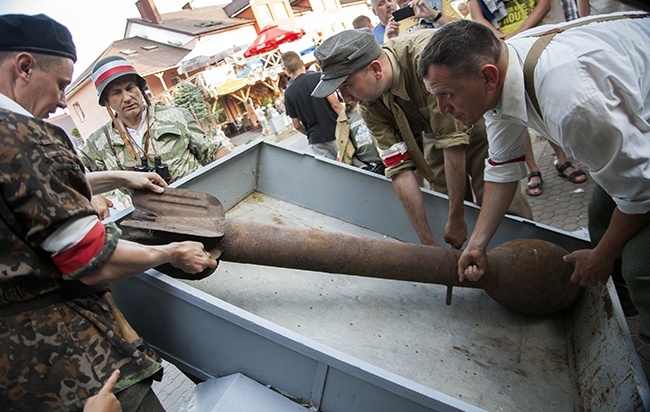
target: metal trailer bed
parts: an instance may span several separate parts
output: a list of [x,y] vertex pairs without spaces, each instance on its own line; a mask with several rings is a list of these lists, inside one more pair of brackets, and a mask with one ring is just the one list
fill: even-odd
[[[152,270],[112,286],[117,301],[134,327],[163,357],[183,370],[205,379],[240,373],[314,409],[325,411],[525,410],[608,411],[649,410],[650,391],[612,284],[587,288],[579,301],[563,313],[550,316],[525,316],[506,310],[478,289],[454,288],[452,305],[445,305],[446,286],[433,285],[223,262],[213,275],[201,281],[181,281]],[[185,177],[174,186],[202,191],[219,198],[229,216],[285,226],[311,228],[418,243],[417,238],[387,178],[260,140]],[[536,238],[551,241],[570,251],[589,246],[585,240],[570,233],[514,217],[505,218],[491,246],[516,238]],[[429,221],[435,233],[442,233],[447,213],[447,197],[423,189]],[[479,211],[468,203],[465,213],[470,231]],[[127,210],[112,219],[119,220],[128,214]]]

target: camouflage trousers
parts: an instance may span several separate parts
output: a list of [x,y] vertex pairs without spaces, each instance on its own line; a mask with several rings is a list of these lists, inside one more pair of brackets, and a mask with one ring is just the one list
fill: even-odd
[[86,399],[97,393],[114,370],[120,368],[121,376],[115,387],[116,393],[157,374],[162,368],[154,354],[149,351],[140,351],[122,338],[106,303],[95,294],[72,300],[0,318],[0,346],[2,350],[0,357],[0,411],[24,411],[57,410],[66,411],[81,410]]

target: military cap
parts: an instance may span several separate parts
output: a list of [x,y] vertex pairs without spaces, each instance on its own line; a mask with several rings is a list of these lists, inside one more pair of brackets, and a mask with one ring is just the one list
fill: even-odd
[[311,95],[315,97],[325,97],[331,94],[353,73],[367,66],[379,57],[382,50],[370,29],[360,29],[358,30],[344,30],[325,40],[315,51],[314,55],[321,69],[321,79]]
[[114,80],[126,75],[135,75],[138,87],[143,90],[147,84],[145,79],[140,76],[131,62],[121,56],[114,55],[101,58],[92,68],[91,75],[93,82],[97,90],[97,93],[100,105],[104,106],[102,95],[106,87]]
[[70,32],[66,27],[44,14],[33,15],[15,14],[0,15],[0,51],[23,51],[65,57],[70,59],[75,63],[77,59],[75,46]]

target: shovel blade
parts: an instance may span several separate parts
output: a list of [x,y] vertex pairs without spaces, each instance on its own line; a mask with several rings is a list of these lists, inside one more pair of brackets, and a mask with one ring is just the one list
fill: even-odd
[[133,202],[136,209],[132,214],[132,218],[123,220],[119,225],[131,228],[157,231],[208,238],[222,237],[224,233],[222,223],[225,216],[225,210],[218,199],[206,193],[176,188],[166,188],[163,194],[157,194],[147,190],[136,190],[133,196]]

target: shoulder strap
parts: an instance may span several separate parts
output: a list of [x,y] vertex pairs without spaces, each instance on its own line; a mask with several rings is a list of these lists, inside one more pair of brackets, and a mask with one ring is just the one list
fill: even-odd
[[535,109],[540,116],[543,117],[540,109],[539,104],[534,87],[534,71],[539,58],[546,47],[556,35],[564,31],[596,22],[602,22],[622,19],[627,18],[648,18],[650,14],[635,14],[611,15],[594,18],[576,22],[572,24],[565,25],[561,27],[557,27],[542,33],[529,36],[532,37],[540,37],[535,42],[529,51],[526,57],[523,68],[524,76],[525,89],[531,100]]
[[107,140],[107,144],[116,160],[116,161],[118,165],[121,170],[126,170],[125,168],[120,161],[112,142],[109,131],[107,125],[103,125],[103,131],[105,136]]

